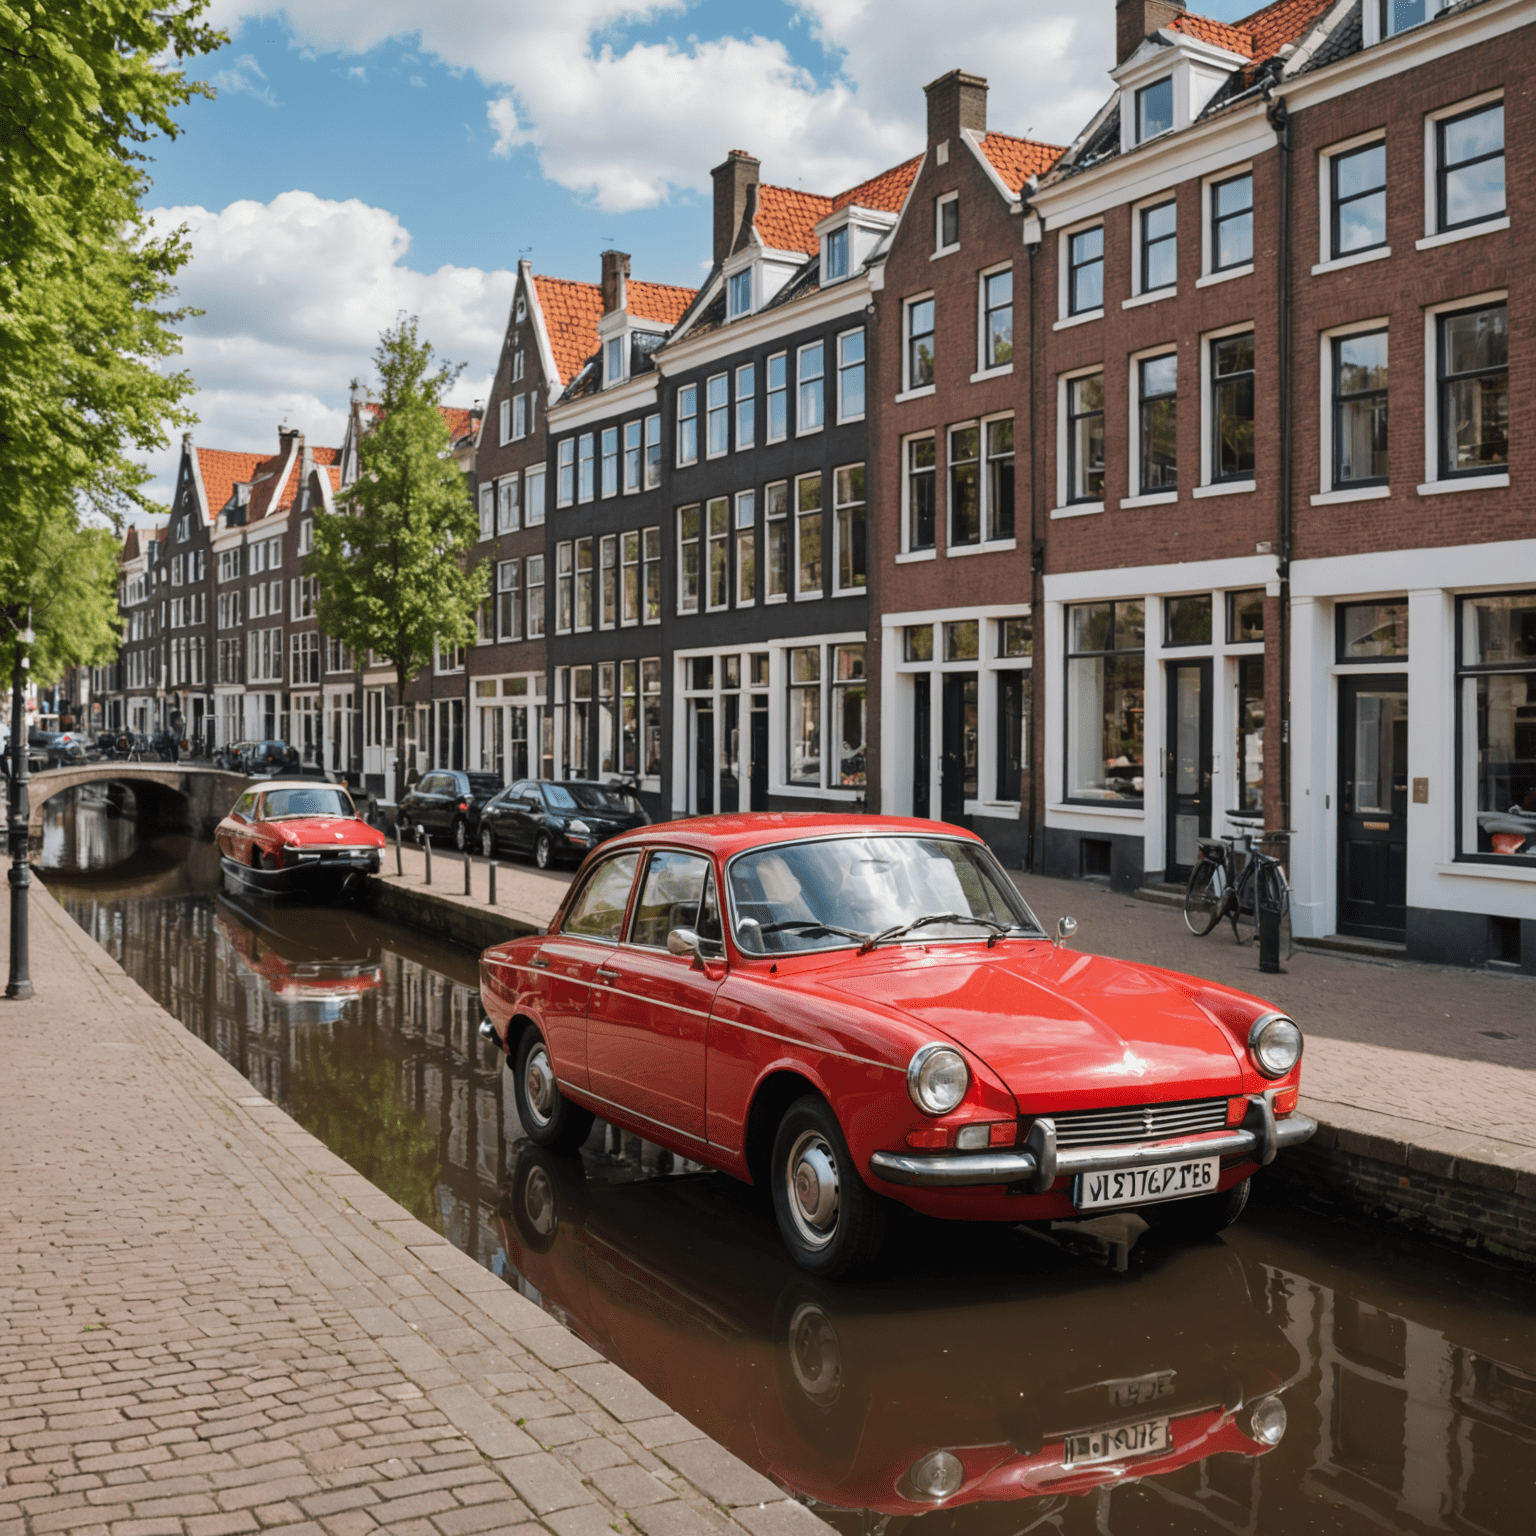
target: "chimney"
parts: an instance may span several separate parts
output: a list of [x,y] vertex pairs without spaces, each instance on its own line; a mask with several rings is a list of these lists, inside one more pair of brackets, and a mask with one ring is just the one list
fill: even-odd
[[986,133],[986,106],[988,86],[985,77],[969,74],[957,69],[938,78],[924,88],[927,100],[928,144],[930,148],[957,137],[962,129],[969,129],[979,134]]
[[1116,0],[1117,66],[1124,63],[1150,34],[1164,26],[1186,11],[1184,0]]
[[612,249],[602,253],[602,266],[601,289],[604,315],[627,308],[626,284],[630,273],[630,255]]
[[725,161],[712,170],[714,189],[713,251],[714,261],[719,264],[731,253],[747,207],[748,189],[757,185],[760,173],[760,161],[744,150],[731,150]]

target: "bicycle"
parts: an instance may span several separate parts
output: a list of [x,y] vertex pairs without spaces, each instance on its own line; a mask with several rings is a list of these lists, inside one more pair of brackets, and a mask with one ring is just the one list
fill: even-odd
[[[1240,834],[1199,841],[1199,856],[1187,884],[1183,906],[1184,920],[1192,935],[1204,938],[1226,917],[1231,920],[1235,943],[1246,942],[1239,930],[1239,920],[1258,924],[1259,911],[1277,912],[1283,926],[1290,912],[1289,884],[1280,861],[1254,844],[1257,832],[1259,841],[1289,837],[1289,829],[1274,829],[1263,833],[1251,825]],[[1228,812],[1228,819],[1239,823],[1261,819],[1261,812],[1248,816]],[[1246,860],[1237,868],[1239,843]],[[1287,937],[1287,958],[1295,950]]]

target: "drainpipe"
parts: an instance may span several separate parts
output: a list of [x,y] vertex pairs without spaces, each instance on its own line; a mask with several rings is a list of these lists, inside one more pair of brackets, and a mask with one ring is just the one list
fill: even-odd
[[[1025,243],[1028,254],[1028,359],[1026,415],[1030,442],[1031,582],[1031,704],[1029,726],[1030,779],[1025,868],[1030,874],[1036,873],[1036,828],[1039,812],[1040,755],[1036,750],[1036,722],[1042,691],[1040,686],[1042,590],[1044,540],[1040,533],[1039,476],[1039,452],[1035,429],[1037,392],[1036,305],[1036,258],[1043,242],[1043,219],[1034,214],[1040,225],[1040,238]],[[1030,216],[1026,203],[1026,219]]]
[[1280,735],[1279,747],[1280,826],[1289,828],[1291,807],[1289,607],[1292,536],[1293,379],[1291,331],[1292,317],[1292,251],[1291,246],[1292,154],[1290,117],[1284,98],[1273,95],[1273,79],[1267,84],[1268,120],[1276,132],[1280,174],[1278,281],[1280,484],[1278,576],[1280,589],[1279,632]]

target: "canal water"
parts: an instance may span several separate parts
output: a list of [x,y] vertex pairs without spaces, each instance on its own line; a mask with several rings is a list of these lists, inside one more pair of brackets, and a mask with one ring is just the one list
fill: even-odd
[[174,838],[136,845],[130,818],[99,799],[49,803],[41,859],[49,886],[71,914],[164,1006],[343,1158],[848,1536],[1022,1536],[1031,1531],[1136,1536],[1170,1533],[1528,1532],[1536,1488],[1536,1305],[1528,1279],[1409,1243],[1383,1228],[1352,1229],[1256,1202],[1242,1223],[1216,1242],[1190,1247],[1155,1245],[1127,1218],[1042,1234],[903,1221],[883,1277],[861,1285],[819,1285],[793,1269],[755,1192],[600,1124],[579,1161],[548,1156],[522,1141],[497,1058],[477,1037],[476,958],[349,909],[301,909],[231,897],[208,846]]

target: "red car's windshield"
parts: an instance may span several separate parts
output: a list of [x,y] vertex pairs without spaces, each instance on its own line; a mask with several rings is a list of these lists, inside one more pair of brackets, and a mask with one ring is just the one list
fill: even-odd
[[[988,851],[974,844],[937,837],[885,836],[836,838],[771,846],[740,855],[728,865],[735,941],[747,954],[783,953],[845,945],[916,924],[909,937],[914,941],[981,938],[998,929],[1038,936],[1042,928]],[[937,916],[961,921],[921,923]]]
[[268,792],[264,797],[260,819],[268,821],[306,817],[354,817],[355,811],[347,792],[332,786],[318,786],[314,788],[281,789]]

